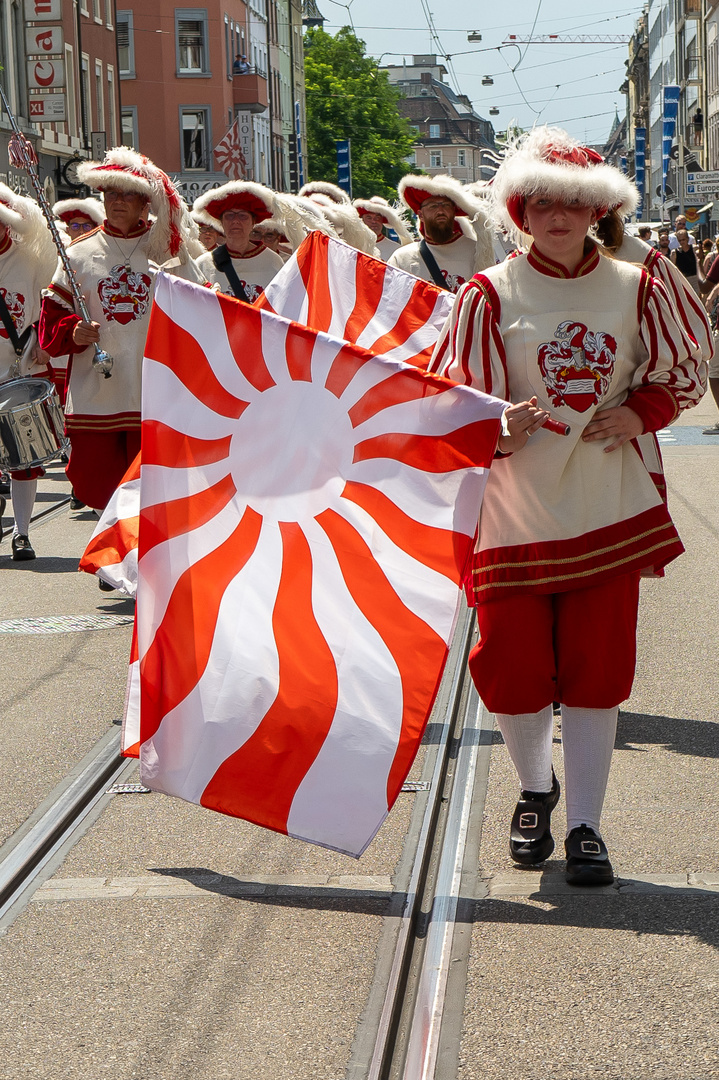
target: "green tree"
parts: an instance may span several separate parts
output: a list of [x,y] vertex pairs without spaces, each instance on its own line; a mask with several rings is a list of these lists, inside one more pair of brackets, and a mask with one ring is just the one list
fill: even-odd
[[349,27],[344,27],[333,37],[320,28],[310,28],[305,34],[305,75],[308,139],[309,179],[335,182],[337,173],[335,140],[351,139],[353,196],[364,198],[380,195],[390,199],[396,196],[396,186],[401,177],[412,170],[407,160],[412,150],[414,138],[409,122],[398,114],[397,103],[403,95],[389,83],[387,73],[380,70],[377,61],[365,55],[365,45]]

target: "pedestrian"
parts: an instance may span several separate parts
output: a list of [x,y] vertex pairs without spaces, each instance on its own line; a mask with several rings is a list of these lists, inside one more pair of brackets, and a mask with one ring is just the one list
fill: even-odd
[[658,233],[657,248],[660,253],[661,254],[668,258],[670,254],[669,239],[669,234],[668,230],[660,230]]
[[[401,247],[412,243],[412,238],[400,213],[392,208],[386,200],[378,196],[367,199],[354,199],[354,205],[362,220],[374,232],[376,239],[376,246],[383,261],[387,262],[392,254]],[[393,241],[388,234],[389,229],[393,230],[398,239]]]
[[[674,250],[679,247],[678,233],[683,230],[687,231],[687,220],[685,215],[680,214],[675,217],[674,224],[674,231],[669,233],[669,246],[670,250]],[[688,241],[691,247],[695,245],[695,239],[693,235],[688,232]]]
[[[34,200],[15,193],[4,184],[0,184],[0,386],[18,377],[38,376],[52,378],[48,354],[39,347],[36,329],[41,309],[41,291],[48,283],[57,260],[56,250],[40,209]],[[37,479],[45,473],[41,467],[10,471],[9,491],[13,507],[14,525],[11,547],[13,561],[29,561],[36,557],[29,538],[30,524],[37,488]],[[5,496],[0,494],[0,539],[2,535],[2,519],[6,506]]]
[[[393,253],[388,263],[455,294],[475,273],[495,263],[491,235],[485,227],[485,215],[478,200],[472,199],[458,182],[449,176],[437,175],[432,177],[409,174],[399,182],[398,191],[405,206],[418,216],[419,222],[420,241],[407,244]],[[469,222],[477,218],[476,234],[468,224],[466,231],[459,223],[460,217]]]
[[[79,166],[80,181],[103,193],[105,218],[101,227],[77,240],[67,253],[91,318],[85,322],[78,312],[61,263],[44,298],[39,339],[52,356],[69,354],[66,428],[72,444],[67,473],[77,500],[102,511],[140,448],[141,370],[157,266],[174,259],[194,266],[185,249],[189,239],[181,197],[168,177],[144,156],[123,146],[109,149],[103,162],[89,161]],[[93,365],[95,342],[114,359],[110,378],[105,378]],[[149,210],[155,216],[151,225],[146,219]]]
[[225,239],[224,243],[200,256],[197,263],[210,282],[218,286],[221,291],[249,303],[255,302],[283,264],[281,257],[261,244],[251,241],[251,233],[256,223],[272,217],[275,209],[273,192],[262,184],[244,181],[231,181],[206,193],[195,200],[193,211],[203,222],[223,231]]
[[705,278],[701,265],[701,255],[698,259],[695,246],[690,243],[689,235],[685,229],[678,229],[676,236],[678,246],[670,250],[670,258],[698,294],[700,290],[700,282],[704,282]]
[[697,345],[681,325],[663,286],[642,268],[604,256],[589,232],[608,212],[620,219],[635,208],[639,193],[625,176],[558,128],[538,128],[509,149],[493,180],[491,204],[499,219],[529,251],[481,273],[461,290],[436,348],[432,369],[515,403],[530,402],[571,427],[568,436],[558,436],[531,419],[501,440],[485,491],[468,591],[477,609],[480,640],[470,656],[470,670],[484,703],[494,712],[519,778],[521,792],[510,827],[510,853],[515,862],[526,866],[541,863],[554,849],[549,819],[561,792],[552,768],[552,701],[560,701],[567,809],[567,881],[575,886],[611,883],[614,871],[599,827],[621,702],[629,696],[634,673],[640,573],[656,575],[683,550],[667,508],[633,442],[641,433],[656,431],[701,397],[705,370]]
[[640,226],[637,231],[638,237],[647,244],[655,248],[656,246],[652,239],[652,231],[650,226]]
[[236,54],[233,64],[233,74],[237,74],[242,75],[250,72],[250,67],[245,54]]
[[701,265],[705,277],[716,255],[716,249],[714,244],[711,239],[706,238],[702,243]]

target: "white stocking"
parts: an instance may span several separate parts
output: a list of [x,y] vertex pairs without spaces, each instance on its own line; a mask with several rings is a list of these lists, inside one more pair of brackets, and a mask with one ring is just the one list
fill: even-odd
[[11,481],[11,496],[15,523],[13,535],[21,534],[27,536],[29,531],[31,516],[37,489],[37,479],[18,481],[14,477]]
[[618,708],[608,709],[591,709],[561,705],[562,726],[562,740],[565,774],[565,794],[568,832],[583,823],[598,832],[616,734]]
[[552,787],[552,753],[553,711],[551,704],[539,712],[524,714],[496,714],[497,722],[512,761],[519,776],[522,790],[540,793],[550,791]]

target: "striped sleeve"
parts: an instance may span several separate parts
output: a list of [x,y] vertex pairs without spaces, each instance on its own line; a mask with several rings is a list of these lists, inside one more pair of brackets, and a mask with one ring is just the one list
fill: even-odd
[[498,323],[501,311],[500,301],[491,283],[482,275],[477,275],[462,287],[437,342],[429,369],[443,375],[462,385],[467,385],[506,400],[507,396],[506,354]]
[[644,271],[638,294],[639,335],[646,350],[646,360],[636,369],[632,390],[625,403],[642,418],[645,432],[656,431],[672,422],[683,409],[696,405],[706,389],[707,366],[699,346],[684,326],[663,285],[655,278],[650,278]]
[[714,339],[706,312],[700,299],[679,269],[671,261],[653,249],[646,258],[644,265],[649,274],[662,282],[683,326],[701,348],[703,358],[708,364],[714,353]]

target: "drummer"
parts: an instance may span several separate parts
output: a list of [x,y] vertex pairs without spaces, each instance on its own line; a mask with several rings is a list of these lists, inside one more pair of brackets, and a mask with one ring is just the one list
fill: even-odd
[[[79,168],[82,182],[104,193],[105,219],[100,227],[76,240],[66,252],[86,301],[91,321],[86,323],[77,312],[64,269],[60,262],[44,298],[39,337],[52,356],[70,355],[65,425],[72,444],[67,473],[77,500],[102,511],[140,448],[141,369],[157,266],[170,258],[185,257],[188,234],[184,229],[182,202],[170,179],[142,155],[123,146],[109,149],[103,162],[85,162]],[[106,379],[93,366],[95,342],[115,360],[110,377]],[[152,224],[147,224],[148,208],[156,216]]]
[[[14,193],[5,184],[0,184],[0,358],[0,385],[18,377],[52,374],[48,364],[48,355],[37,344],[36,326],[40,315],[41,291],[51,277],[56,261],[55,247],[39,207],[33,200]],[[14,518],[12,542],[12,557],[16,562],[35,559],[35,552],[29,540],[30,521],[37,488],[37,479],[44,471],[40,468],[11,471],[10,491]],[[0,509],[4,510],[5,499],[1,499]],[[0,518],[0,538],[3,532]]]

